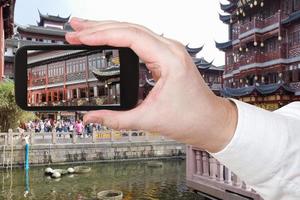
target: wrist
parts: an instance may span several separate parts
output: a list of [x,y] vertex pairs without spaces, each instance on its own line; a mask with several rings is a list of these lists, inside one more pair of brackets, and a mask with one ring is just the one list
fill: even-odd
[[237,124],[238,118],[238,111],[236,106],[235,103],[230,100],[225,98],[217,97],[216,110],[213,118],[216,120],[215,126],[211,127],[211,136],[207,142],[207,147],[206,145],[205,149],[212,153],[215,153],[220,151],[226,147],[230,142],[234,135]]

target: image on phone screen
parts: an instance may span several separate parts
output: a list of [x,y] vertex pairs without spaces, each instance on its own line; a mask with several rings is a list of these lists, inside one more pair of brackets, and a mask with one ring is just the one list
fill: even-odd
[[120,88],[120,62],[119,51],[118,49],[92,50],[85,49],[77,50],[27,50],[27,107],[52,106],[119,106],[121,101]]

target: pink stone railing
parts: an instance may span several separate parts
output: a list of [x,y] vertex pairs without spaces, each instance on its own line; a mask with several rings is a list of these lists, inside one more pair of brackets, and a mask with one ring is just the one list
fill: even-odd
[[[203,186],[207,187],[218,188],[218,190],[224,191],[224,194],[228,192],[252,198],[255,200],[262,200],[262,198],[251,188],[235,174],[228,168],[221,163],[205,151],[191,146],[187,146],[187,152],[186,150],[187,160],[186,158],[187,164],[187,182],[188,186],[195,190],[203,188]],[[211,190],[203,191],[202,192],[206,193]],[[213,196],[215,194],[208,194]]]

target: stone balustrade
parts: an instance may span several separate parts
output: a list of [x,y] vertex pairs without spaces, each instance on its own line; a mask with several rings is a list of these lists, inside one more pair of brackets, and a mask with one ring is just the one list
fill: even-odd
[[[186,154],[187,156],[187,185],[191,188],[196,191],[200,191],[211,196],[223,199],[246,199],[263,200],[260,196],[235,174],[228,168],[221,163],[204,150],[190,146],[187,146]],[[236,197],[232,197],[233,194]]]
[[121,142],[148,142],[165,141],[166,139],[162,136],[158,134],[153,134],[148,132],[140,131],[122,131],[106,130],[101,131],[95,131],[89,135],[88,134],[78,135],[74,132],[54,132],[36,133],[32,132],[18,133],[10,131],[7,133],[0,133],[0,146],[5,146],[13,144],[16,145],[24,145],[25,143],[24,137],[29,135],[29,143],[32,145],[58,144],[73,144],[96,143],[103,143],[108,142],[112,143]]

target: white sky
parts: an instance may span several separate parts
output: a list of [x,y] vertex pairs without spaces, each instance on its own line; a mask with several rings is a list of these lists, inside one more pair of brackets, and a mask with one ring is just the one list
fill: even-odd
[[[164,36],[175,39],[185,44],[189,43],[191,47],[198,47],[204,44],[204,49],[196,56],[203,57],[209,61],[214,60],[214,64],[218,66],[224,64],[224,53],[218,50],[215,46],[215,41],[223,42],[228,40],[228,26],[222,23],[219,19],[219,13],[222,13],[219,0],[129,0],[54,0],[17,0],[15,14],[15,19],[17,23],[25,25],[28,24],[35,24],[38,19],[37,8],[44,14],[59,15],[64,17],[70,15],[88,19],[101,20],[106,20],[110,19],[137,23],[146,26],[159,34],[164,33]],[[221,0],[222,3],[227,3],[227,0]]]

